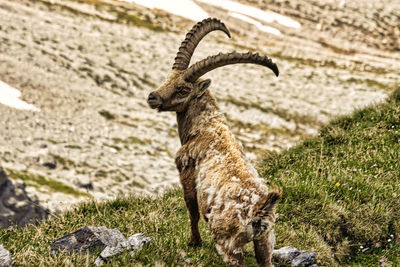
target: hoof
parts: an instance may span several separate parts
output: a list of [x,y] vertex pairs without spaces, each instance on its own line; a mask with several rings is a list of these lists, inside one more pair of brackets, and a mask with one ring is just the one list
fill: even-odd
[[189,238],[188,243],[189,246],[194,247],[199,247],[203,244],[202,243],[201,239],[199,239]]

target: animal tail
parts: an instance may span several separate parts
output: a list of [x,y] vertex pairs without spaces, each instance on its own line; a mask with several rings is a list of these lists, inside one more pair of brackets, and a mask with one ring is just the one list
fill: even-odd
[[275,222],[275,208],[282,196],[282,188],[275,188],[271,191],[270,191],[259,207],[255,212],[255,214],[251,222],[251,225],[254,239],[261,237],[263,233],[268,232],[271,230]]

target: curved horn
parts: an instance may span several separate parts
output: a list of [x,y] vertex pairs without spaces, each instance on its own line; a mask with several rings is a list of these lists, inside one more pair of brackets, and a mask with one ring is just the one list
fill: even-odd
[[230,39],[231,36],[229,31],[226,27],[220,20],[213,18],[207,18],[202,21],[197,23],[187,34],[185,40],[182,42],[174,62],[172,69],[181,70],[185,70],[188,68],[190,61],[195,49],[202,38],[210,32],[216,30],[220,30],[226,33]]
[[256,53],[249,52],[247,53],[242,53],[232,52],[227,54],[219,53],[218,55],[210,56],[194,64],[184,72],[183,79],[188,82],[194,82],[200,77],[206,73],[219,67],[231,64],[242,63],[251,63],[261,65],[270,68],[274,73],[277,77],[279,75],[279,71],[277,65],[270,59],[266,56],[261,56]]

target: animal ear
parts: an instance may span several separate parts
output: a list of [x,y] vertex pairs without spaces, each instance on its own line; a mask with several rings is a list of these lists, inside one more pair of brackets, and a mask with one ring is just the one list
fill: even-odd
[[205,90],[210,86],[211,82],[211,80],[210,79],[206,79],[206,80],[200,82],[199,85],[199,95],[202,95]]

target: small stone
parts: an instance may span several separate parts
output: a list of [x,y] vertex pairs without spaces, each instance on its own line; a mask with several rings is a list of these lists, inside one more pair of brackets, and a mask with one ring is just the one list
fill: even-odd
[[130,246],[128,242],[129,241],[124,241],[114,246],[107,246],[96,259],[94,264],[97,266],[101,266],[110,258],[120,254],[126,250],[128,250]]
[[101,266],[105,264],[104,260],[100,257],[97,257],[94,263],[95,266]]
[[101,266],[110,259],[110,258],[122,253],[126,250],[132,250],[131,255],[135,252],[141,250],[144,244],[149,243],[152,239],[148,237],[141,233],[138,233],[133,235],[126,240],[117,244],[116,246],[107,246],[96,259],[94,264],[97,266]]
[[128,243],[129,243],[131,247],[130,249],[133,251],[137,251],[142,249],[143,245],[148,243],[151,242],[151,238],[146,236],[145,235],[141,233],[138,233],[133,235],[128,238]]
[[4,248],[4,247],[1,243],[0,245],[0,266],[3,267],[8,267],[13,265],[13,259],[10,252]]
[[302,266],[306,266],[311,265],[314,261],[316,256],[316,252],[314,251],[315,252],[300,251],[300,254],[290,262],[292,267]]
[[45,167],[51,170],[53,170],[57,168],[57,161],[55,157],[47,152],[48,151],[44,151],[39,154],[39,164],[40,164]]
[[293,260],[295,258],[300,254],[300,250],[299,252],[298,249],[292,246],[285,246],[287,247],[283,247],[277,250],[274,250],[273,253],[282,259],[289,262]]
[[83,176],[78,176],[76,182],[75,180],[75,184],[81,188],[88,190],[93,190],[94,188],[92,181],[88,177],[81,175]]
[[126,241],[126,239],[122,233],[117,229],[109,229],[103,226],[86,226],[73,233],[60,238],[51,244],[51,251],[54,252],[58,251],[77,252],[82,252],[87,250],[98,249],[103,249],[108,246],[115,247],[120,243]]
[[40,147],[42,149],[44,149],[48,147],[48,145],[46,144],[41,144]]
[[33,143],[29,140],[24,140],[23,143],[23,145],[28,146],[29,146]]

